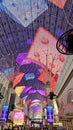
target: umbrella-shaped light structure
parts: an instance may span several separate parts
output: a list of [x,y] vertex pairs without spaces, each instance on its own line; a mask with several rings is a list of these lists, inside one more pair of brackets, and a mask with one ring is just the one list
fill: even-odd
[[[72,0],[70,2],[67,0],[20,0],[22,1],[18,0],[17,1],[13,0],[0,0],[0,29],[1,29],[0,33],[1,37],[0,38],[0,72],[3,72],[4,74],[11,83],[12,80],[13,84],[13,87],[20,98],[22,98],[25,109],[30,108],[31,103],[33,107],[33,111],[37,109],[37,107],[40,108],[38,102],[33,103],[31,102],[37,99],[44,105],[41,106],[45,106],[47,102],[46,101],[46,97],[45,93],[47,90],[47,94],[49,94],[49,90],[53,92],[54,92],[55,87],[61,71],[62,69],[63,64],[65,60],[65,56],[61,55],[56,49],[56,43],[58,38],[68,29],[73,28],[72,12],[72,4],[73,6]],[[63,44],[66,45],[66,43],[64,40]],[[22,88],[19,87],[19,91],[17,86],[22,86],[20,87]],[[23,86],[25,86],[25,88],[22,87]],[[14,68],[14,70],[11,69]]]

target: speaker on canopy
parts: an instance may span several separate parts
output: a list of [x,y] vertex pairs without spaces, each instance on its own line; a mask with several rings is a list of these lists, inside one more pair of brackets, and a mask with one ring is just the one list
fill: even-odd
[[48,96],[49,99],[53,100],[56,96],[57,95],[53,93],[55,92],[50,92]]
[[59,52],[65,55],[73,55],[73,29],[71,29],[69,30],[60,36],[56,44],[56,47]]

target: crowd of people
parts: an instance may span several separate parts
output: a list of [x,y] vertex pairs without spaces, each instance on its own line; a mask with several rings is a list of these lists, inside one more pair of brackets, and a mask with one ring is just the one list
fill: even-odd
[[22,126],[23,127],[17,126],[15,126],[11,128],[2,129],[5,130],[68,130],[66,128],[60,127],[51,127],[53,128],[46,127],[42,126],[44,127],[28,127],[30,128],[26,127]]

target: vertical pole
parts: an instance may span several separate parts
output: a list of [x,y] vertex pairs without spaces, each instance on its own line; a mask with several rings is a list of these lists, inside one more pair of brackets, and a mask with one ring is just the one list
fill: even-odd
[[3,124],[1,127],[1,130],[3,130]]

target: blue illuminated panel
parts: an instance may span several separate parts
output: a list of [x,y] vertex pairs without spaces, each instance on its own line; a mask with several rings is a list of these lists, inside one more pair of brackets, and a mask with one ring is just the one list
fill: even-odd
[[35,77],[34,73],[29,73],[25,74],[24,78],[25,76],[25,80],[31,80],[35,78]]
[[[19,23],[20,23],[25,27],[27,27],[30,23],[31,25],[32,20],[33,21],[45,11],[49,8],[48,7],[46,0],[2,0],[2,7],[0,8],[4,9],[5,12],[11,17],[12,17],[12,19]],[[10,37],[9,40],[12,40]]]
[[48,105],[46,108],[47,112],[47,118],[48,122],[54,122],[54,118],[53,111],[53,106],[52,105]]
[[6,120],[8,115],[8,113],[9,105],[5,104],[7,105],[3,105],[2,108],[1,118]]

